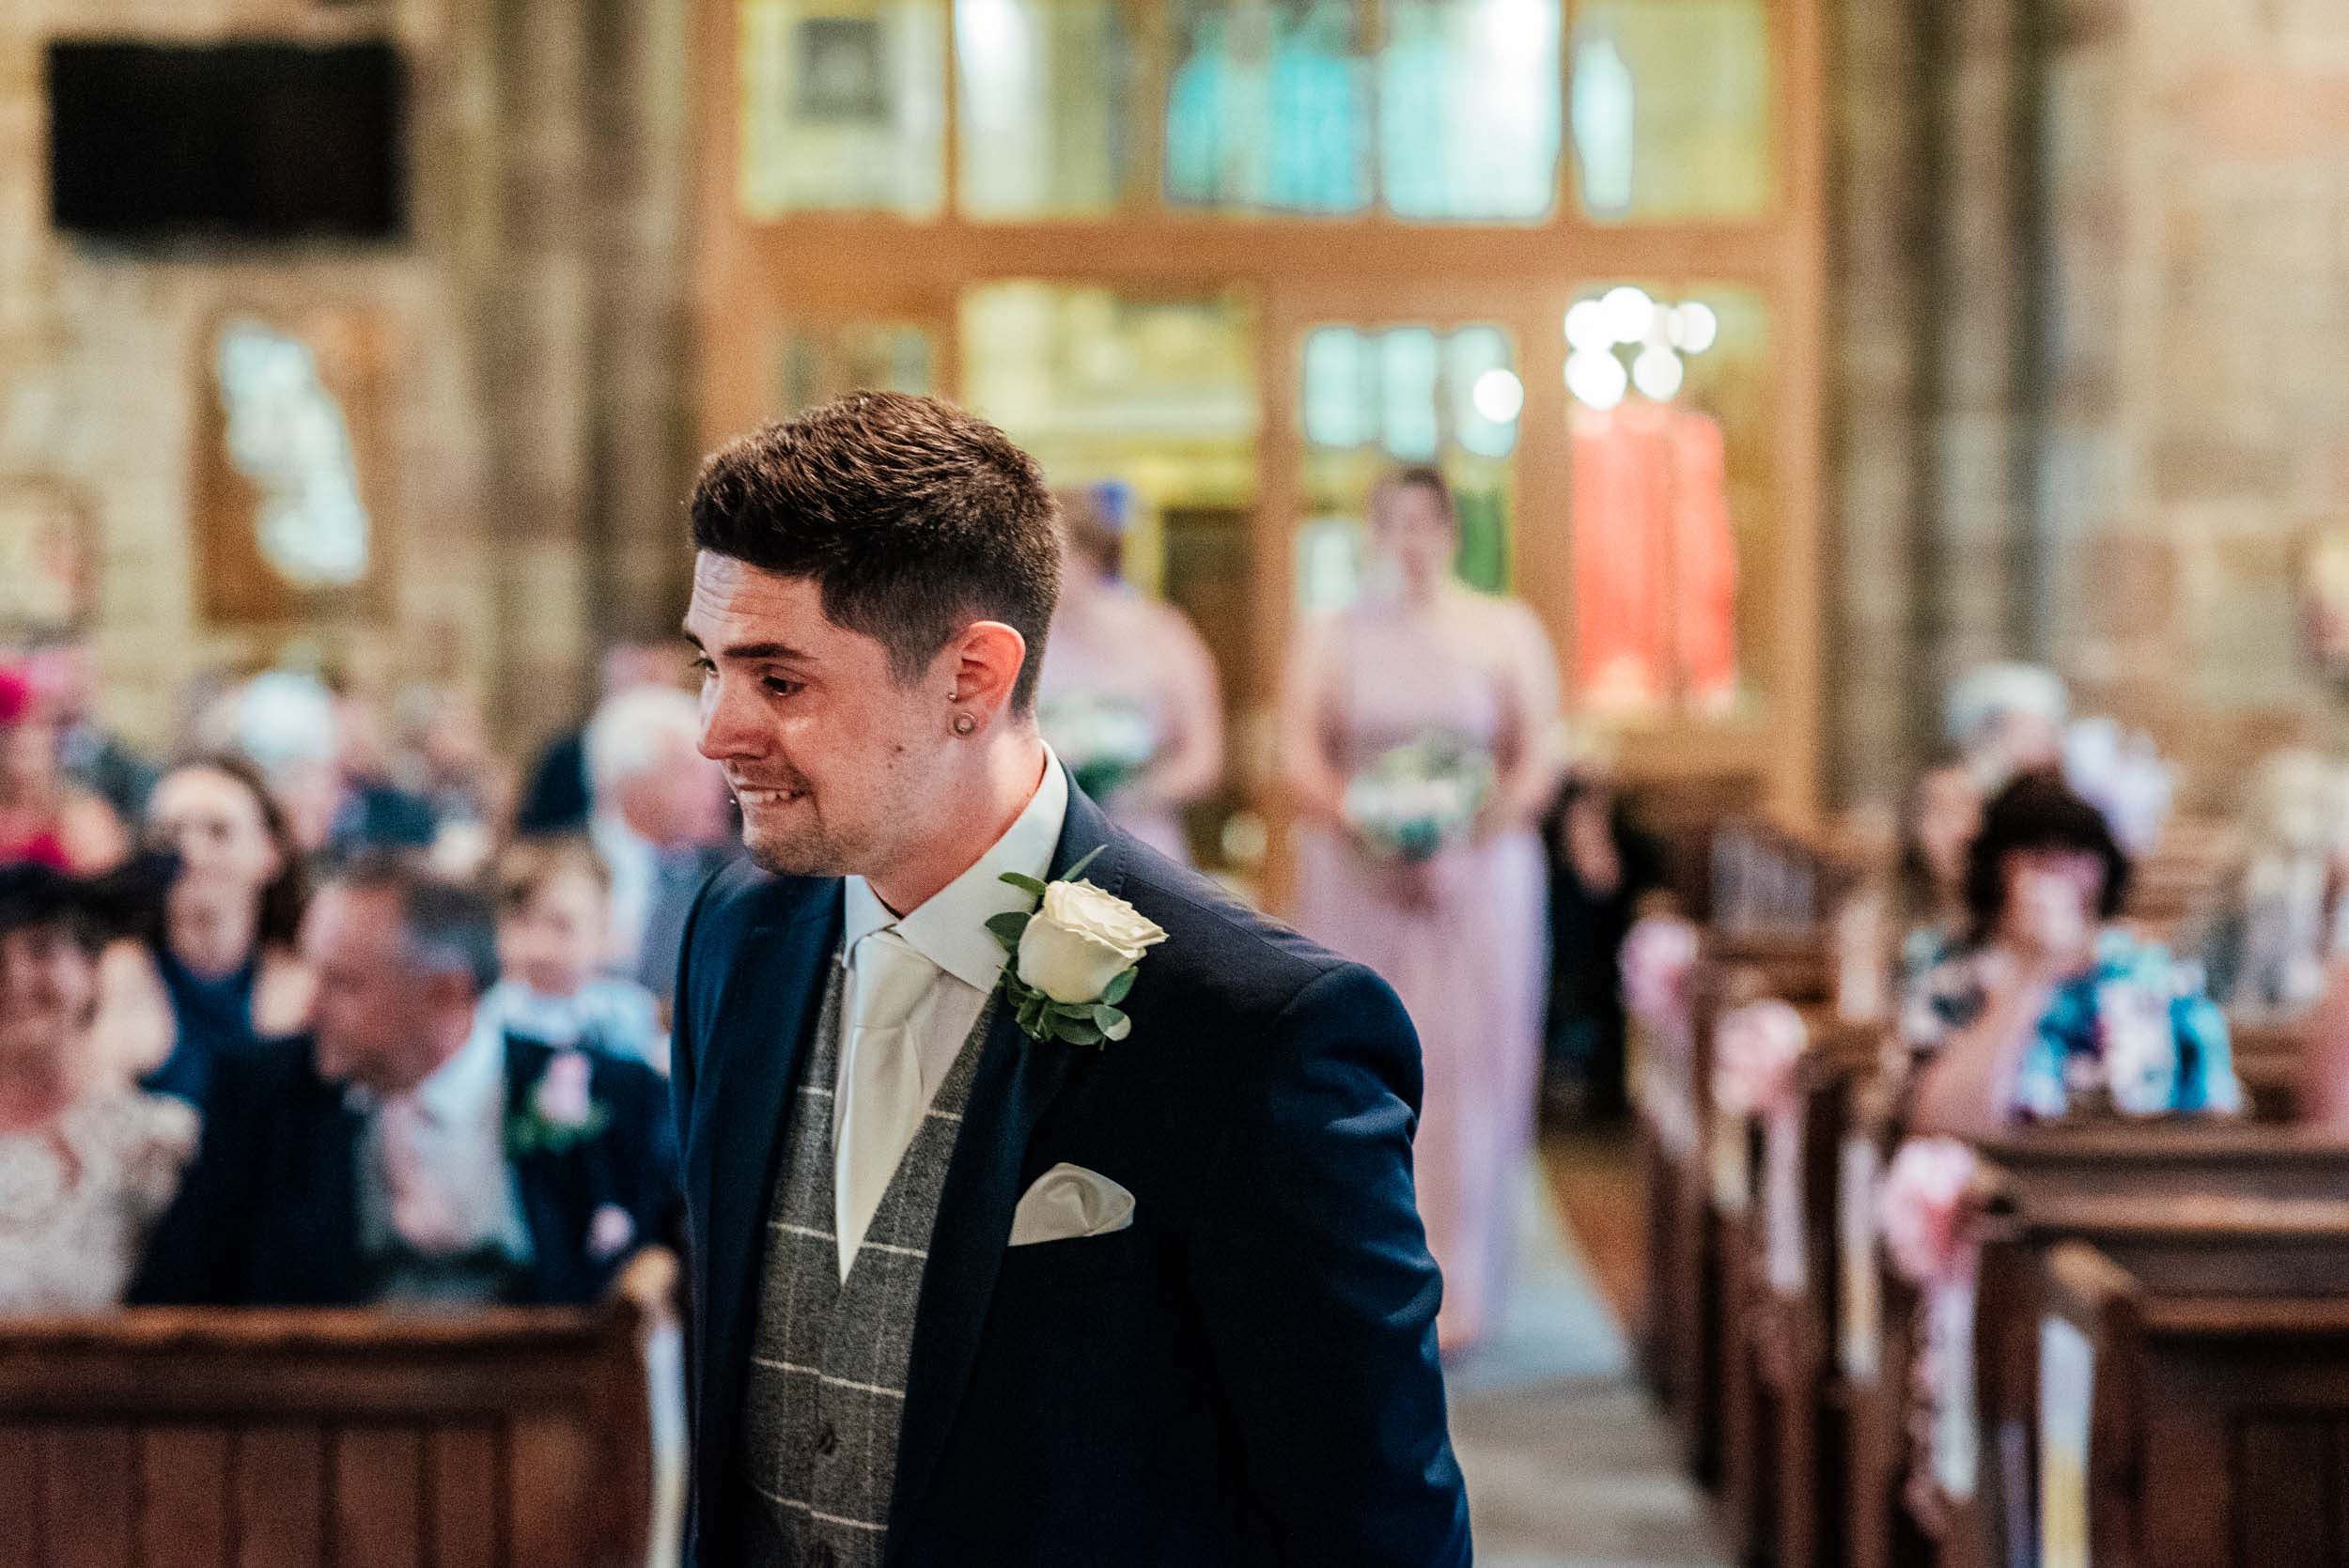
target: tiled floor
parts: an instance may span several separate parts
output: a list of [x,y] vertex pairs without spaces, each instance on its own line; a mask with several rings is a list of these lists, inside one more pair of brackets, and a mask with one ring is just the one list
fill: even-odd
[[[1518,1197],[1517,1277],[1498,1330],[1478,1352],[1450,1371],[1455,1442],[1469,1483],[1480,1568],[1720,1568],[1726,1564],[1701,1495],[1684,1480],[1669,1454],[1667,1431],[1629,1376],[1623,1331],[1594,1283],[1593,1270],[1563,1226],[1549,1183],[1529,1168]],[[1621,1260],[1600,1259],[1611,1277]]]

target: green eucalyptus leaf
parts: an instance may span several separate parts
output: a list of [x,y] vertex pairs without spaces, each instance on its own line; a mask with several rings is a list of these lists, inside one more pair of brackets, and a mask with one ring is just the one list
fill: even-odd
[[1056,880],[1072,883],[1081,879],[1084,872],[1109,846],[1105,844],[1097,846],[1081,860]]
[[987,928],[1007,950],[1016,952],[1029,922],[1033,917],[1029,913],[1013,911],[993,916],[986,922]]
[[1105,988],[1101,1000],[1112,1006],[1121,1004],[1130,992],[1138,976],[1138,967],[1130,967],[1112,979]]
[[1046,884],[1037,878],[1016,873],[1003,873],[999,877],[1000,881],[1039,898],[1046,893]]
[[1052,1032],[1060,1039],[1078,1046],[1095,1046],[1100,1044],[1103,1038],[1101,1032],[1089,1022],[1081,1021],[1063,1015],[1056,1015],[1052,1021]]

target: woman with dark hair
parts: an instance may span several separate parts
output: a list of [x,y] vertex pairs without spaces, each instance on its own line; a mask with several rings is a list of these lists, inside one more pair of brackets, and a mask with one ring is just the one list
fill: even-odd
[[1530,1154],[1541,1058],[1542,1006],[1547,990],[1546,865],[1536,826],[1559,784],[1557,666],[1543,628],[1523,603],[1479,594],[1456,578],[1457,526],[1451,493],[1436,469],[1404,468],[1381,482],[1368,500],[1372,585],[1354,607],[1305,626],[1290,660],[1281,727],[1284,777],[1303,820],[1294,905],[1299,929],[1379,972],[1399,993],[1421,1037],[1424,1105],[1414,1154],[1420,1208],[1445,1285],[1437,1331],[1446,1353],[1462,1351],[1483,1335],[1502,1297],[1513,1188]]
[[154,958],[177,1024],[177,1041],[169,1056],[143,1080],[148,1090],[176,1095],[202,1108],[219,1052],[257,1040],[299,1031],[308,1011],[311,978],[293,950],[306,895],[303,862],[287,816],[256,768],[237,757],[223,755],[188,762],[166,773],[151,798],[145,829],[148,846],[175,855],[178,866],[166,902]]
[[0,1313],[69,1312],[102,1310],[118,1302],[153,1223],[172,1197],[196,1140],[196,1116],[180,1101],[132,1090],[114,1066],[123,1053],[108,1039],[101,956],[110,940],[138,924],[138,916],[121,908],[115,890],[34,864],[0,867]]
[[2199,971],[2112,924],[2125,896],[2131,867],[2101,815],[2051,770],[2018,776],[1990,802],[1967,861],[1966,903],[1971,924],[1965,947],[1918,981],[1906,1005],[1903,1030],[1914,1072],[1913,1131],[1959,1137],[1986,1137],[2014,1123],[2103,1112],[2133,1116],[2237,1112],[2242,1103],[2223,1016],[2203,992]]

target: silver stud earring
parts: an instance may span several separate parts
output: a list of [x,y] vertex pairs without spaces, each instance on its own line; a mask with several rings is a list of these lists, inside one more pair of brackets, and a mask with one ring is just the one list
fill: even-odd
[[975,731],[976,721],[969,713],[957,713],[953,720],[952,726],[953,732],[959,737],[968,737]]

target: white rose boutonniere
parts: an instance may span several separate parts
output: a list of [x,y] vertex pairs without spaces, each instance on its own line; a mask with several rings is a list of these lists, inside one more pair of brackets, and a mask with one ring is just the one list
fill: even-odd
[[1137,978],[1139,963],[1152,948],[1167,939],[1167,933],[1124,901],[1080,878],[1094,857],[1089,855],[1064,878],[1049,883],[1009,873],[1000,879],[1039,898],[1037,909],[997,916],[988,925],[1010,955],[1002,981],[1021,1030],[1034,1040],[1058,1039],[1074,1045],[1097,1047],[1128,1037],[1132,1022],[1119,1008]]

